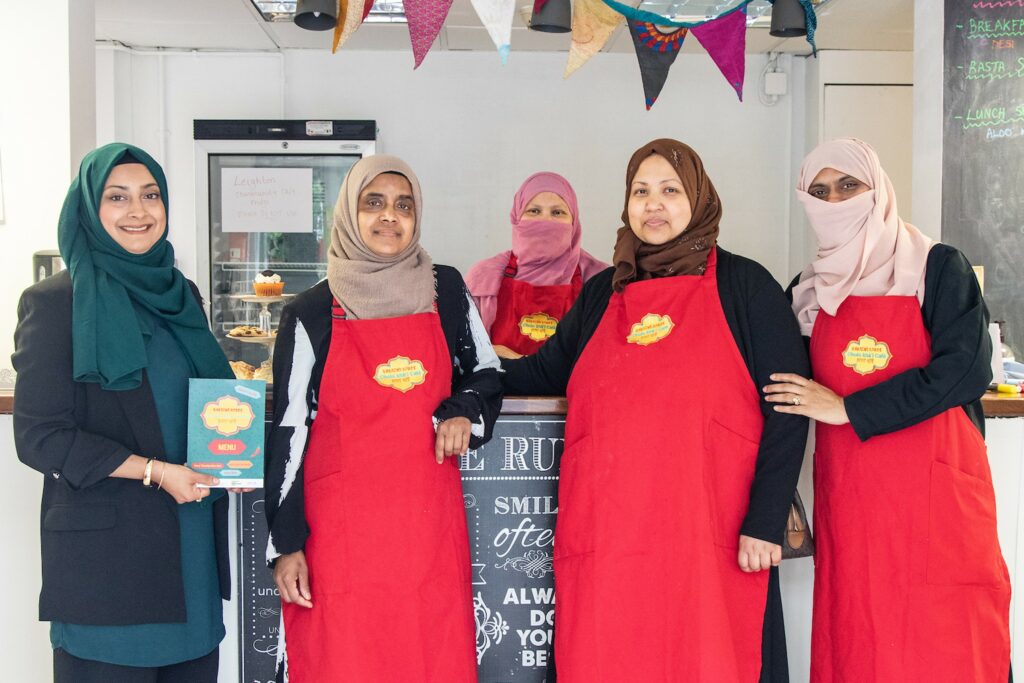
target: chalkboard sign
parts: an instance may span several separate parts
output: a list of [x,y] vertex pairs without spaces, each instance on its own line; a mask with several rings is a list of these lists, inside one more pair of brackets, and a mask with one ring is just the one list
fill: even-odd
[[[496,424],[492,441],[460,459],[470,544],[479,683],[541,683],[552,680],[554,597],[552,559],[559,465],[564,445],[564,417],[503,416]],[[281,602],[264,560],[267,539],[262,490],[240,496],[238,526],[239,538],[240,683],[268,683],[274,680]]]
[[1024,352],[1024,175],[1024,1],[945,0],[945,63],[942,240],[962,250],[973,264],[985,267],[985,297],[993,318],[1005,320],[1004,336],[1019,354]]

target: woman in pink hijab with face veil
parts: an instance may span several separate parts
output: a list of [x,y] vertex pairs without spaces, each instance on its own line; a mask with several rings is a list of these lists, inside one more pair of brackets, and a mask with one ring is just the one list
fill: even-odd
[[804,335],[809,337],[813,380],[792,374],[776,374],[764,391],[777,411],[816,419],[814,520],[817,538],[810,681],[1007,681],[1010,661],[1009,620],[1010,585],[997,534],[994,493],[984,439],[984,418],[980,400],[992,378],[988,314],[976,277],[962,252],[934,241],[899,218],[893,186],[873,149],[859,139],[840,139],[821,144],[804,160],[797,191],[818,241],[818,255],[791,286],[793,307]]
[[534,353],[554,332],[558,322],[576,299],[585,281],[608,266],[580,248],[581,230],[576,194],[566,179],[553,172],[538,172],[526,179],[516,194],[510,216],[512,225],[512,249],[475,264],[467,274],[466,283],[481,313],[481,317],[499,356],[513,359]]

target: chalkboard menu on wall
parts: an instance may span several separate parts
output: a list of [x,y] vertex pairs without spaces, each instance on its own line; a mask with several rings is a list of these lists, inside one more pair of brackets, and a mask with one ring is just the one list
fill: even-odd
[[945,0],[945,63],[942,240],[962,250],[973,264],[985,267],[985,295],[993,319],[1005,320],[1004,333],[1007,342],[1020,354],[1024,354],[1024,170],[1024,0]]
[[[460,459],[471,555],[479,683],[542,683],[549,679],[553,646],[554,593],[552,561],[559,464],[564,445],[564,417],[503,416],[497,423],[492,441]],[[271,683],[274,679],[281,601],[264,561],[267,535],[261,490],[240,497],[238,526],[239,534],[240,683]]]

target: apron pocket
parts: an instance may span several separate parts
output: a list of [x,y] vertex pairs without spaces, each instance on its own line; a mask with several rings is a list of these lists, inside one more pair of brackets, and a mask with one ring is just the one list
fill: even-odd
[[749,507],[750,490],[754,474],[759,443],[737,433],[712,418],[708,431],[704,466],[705,488],[708,496],[713,542],[719,546],[737,550],[739,532]]
[[585,435],[566,447],[560,461],[558,496],[558,513],[556,521],[556,532],[552,554],[555,560],[593,551],[596,515],[594,490],[596,486],[592,446],[593,440],[589,435]]
[[927,573],[927,583],[934,585],[970,585],[995,586],[1005,584],[1006,571],[999,545],[992,487],[985,482],[940,462],[932,462],[930,479]]

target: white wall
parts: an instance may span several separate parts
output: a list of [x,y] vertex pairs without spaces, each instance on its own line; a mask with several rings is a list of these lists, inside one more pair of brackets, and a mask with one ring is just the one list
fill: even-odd
[[944,12],[934,11],[934,0],[915,0],[914,27],[914,130],[913,139],[914,161],[913,198],[915,223],[937,240],[941,235],[943,143],[944,35]]
[[56,223],[67,188],[82,156],[94,146],[95,129],[93,19],[93,0],[65,0],[47,4],[46,21],[41,21],[38,7],[33,3],[4,3],[0,28],[0,158],[5,218],[0,225],[0,271],[3,275],[3,285],[0,289],[0,387],[14,385],[9,357],[13,349],[12,336],[16,320],[16,305],[21,291],[32,283],[31,255],[36,251],[56,248]]
[[[376,119],[379,127],[379,150],[406,157],[421,178],[425,200],[425,245],[436,260],[466,270],[473,262],[509,247],[508,213],[513,193],[528,174],[545,169],[563,173],[574,185],[580,198],[585,248],[608,259],[622,208],[624,165],[634,148],[655,137],[675,137],[690,143],[702,154],[725,205],[722,245],[762,261],[778,278],[788,278],[788,189],[792,97],[771,108],[759,104],[754,89],[765,57],[748,56],[747,100],[741,105],[707,55],[681,55],[653,111],[645,111],[637,64],[633,54],[599,55],[570,79],[562,80],[565,54],[516,53],[505,68],[492,53],[433,52],[415,73],[405,52],[358,52],[290,51],[282,53],[128,53],[101,46],[98,62],[107,95],[99,103],[100,144],[117,137],[147,148],[165,165],[170,181],[172,238],[183,271],[195,275],[193,118],[295,118]],[[789,57],[782,58],[783,69],[791,66]]]

